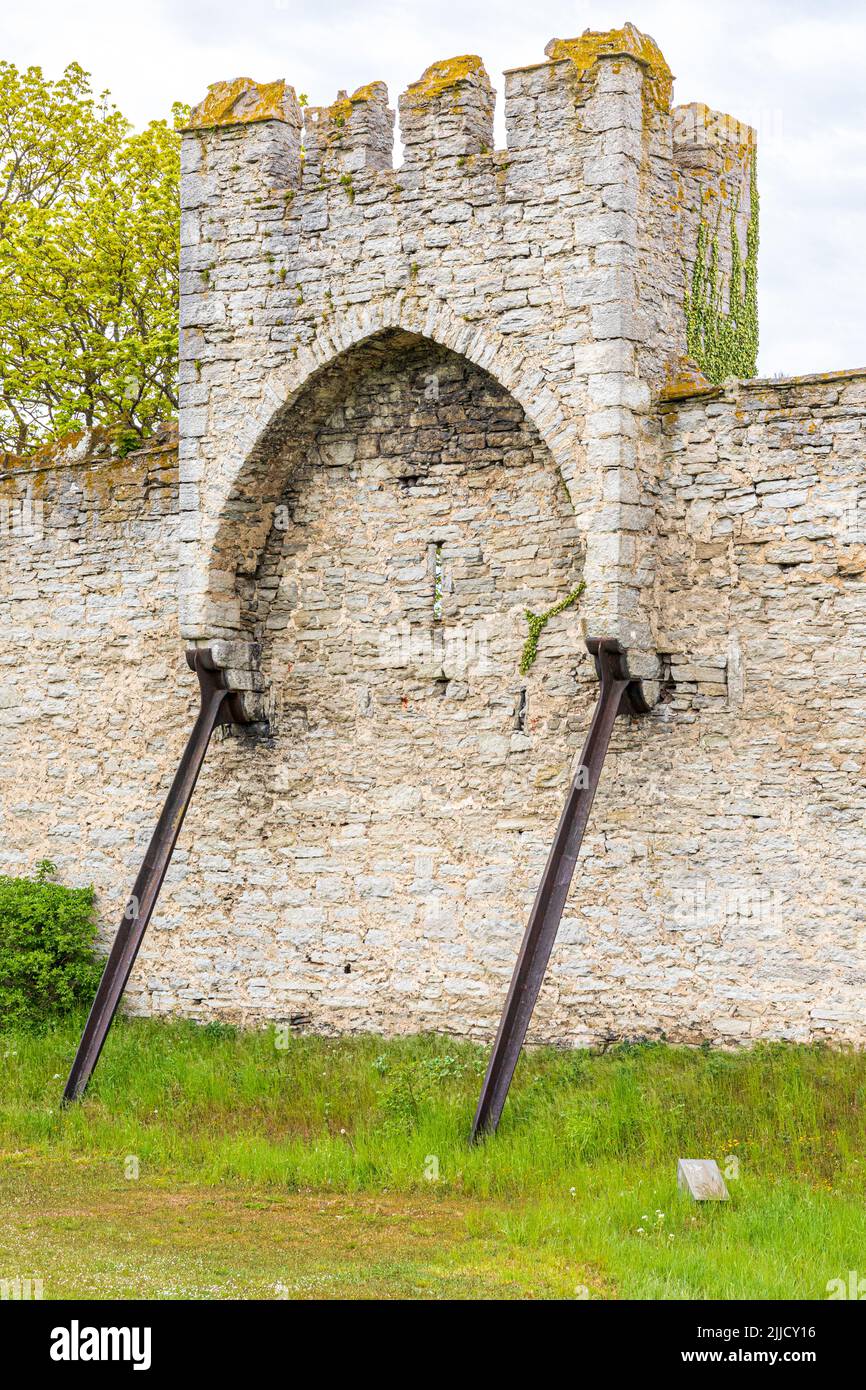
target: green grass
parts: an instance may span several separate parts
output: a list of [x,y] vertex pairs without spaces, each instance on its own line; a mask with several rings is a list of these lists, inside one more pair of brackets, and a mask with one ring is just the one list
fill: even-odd
[[[0,1191],[5,1219],[0,1237],[0,1277],[28,1273],[82,1296],[575,1297],[732,1298],[826,1297],[826,1281],[866,1267],[864,1172],[866,1055],[777,1044],[731,1054],[647,1044],[616,1047],[604,1054],[543,1049],[521,1060],[498,1136],[472,1149],[466,1140],[486,1059],[484,1049],[443,1037],[327,1039],[293,1035],[281,1050],[274,1035],[179,1022],[122,1020],[115,1024],[87,1099],[64,1111],[58,1100],[81,1024],[75,1020],[44,1034],[0,1037]],[[729,1204],[696,1205],[676,1194],[675,1169],[679,1155],[738,1161]],[[138,1159],[138,1179],[123,1176],[128,1155]]]

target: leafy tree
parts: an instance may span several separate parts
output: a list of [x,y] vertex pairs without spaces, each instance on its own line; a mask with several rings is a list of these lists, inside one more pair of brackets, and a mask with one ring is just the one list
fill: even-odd
[[170,417],[176,409],[177,305],[179,202],[179,140],[173,128],[159,119],[137,133],[104,94],[93,96],[88,74],[74,63],[53,83],[36,66],[23,71],[6,62],[0,63],[0,447],[21,453],[71,429],[103,424],[115,428],[120,439],[144,435],[156,419]]

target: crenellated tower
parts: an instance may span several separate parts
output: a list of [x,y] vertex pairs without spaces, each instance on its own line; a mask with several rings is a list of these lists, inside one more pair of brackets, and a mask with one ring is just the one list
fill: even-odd
[[496,151],[493,141],[494,90],[481,58],[470,54],[434,64],[398,99],[404,163],[393,166],[394,116],[384,84],[375,81],[325,107],[302,109],[291,86],[242,79],[213,86],[184,131],[183,174],[181,460],[185,522],[183,637],[215,648],[240,688],[255,686],[256,640],[245,617],[244,589],[255,583],[285,481],[279,462],[294,428],[293,410],[314,378],[362,345],[398,331],[445,347],[487,371],[522,408],[548,448],[568,492],[583,553],[583,614],[589,634],[616,636],[628,649],[632,671],[651,683],[658,674],[653,594],[660,396],[675,389],[702,332],[738,341],[727,315],[730,304],[745,318],[750,217],[755,217],[754,134],[711,112],[671,107],[672,75],[655,42],[628,24],[621,29],[548,43],[545,60],[505,72],[503,95],[507,146]]

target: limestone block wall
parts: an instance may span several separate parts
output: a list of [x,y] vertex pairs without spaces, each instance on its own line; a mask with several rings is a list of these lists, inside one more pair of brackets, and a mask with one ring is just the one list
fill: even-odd
[[[28,461],[6,459],[0,470],[0,623],[4,636],[0,665],[0,838],[3,872],[28,875],[46,857],[57,863],[62,882],[97,885],[106,946],[122,910],[123,884],[132,882],[158,812],[158,789],[167,789],[196,705],[177,638],[178,528],[177,440],[172,434],[125,459],[117,459],[105,438],[93,433]],[[183,853],[170,874],[175,884],[182,873]]]
[[664,779],[665,817],[683,816],[694,833],[690,853],[683,843],[682,878],[687,917],[705,902],[706,931],[684,924],[683,942],[696,970],[730,1006],[728,1034],[863,1039],[866,1014],[863,895],[866,882],[866,748],[862,737],[866,696],[866,371],[752,383],[662,408],[667,466],[660,503],[658,589],[660,640],[670,681],[664,700],[680,749]]
[[[684,362],[689,250],[716,204],[719,266],[729,277],[706,322],[729,348],[730,269],[753,221],[754,138],[703,107],[691,126],[671,104],[671,74],[655,44],[631,27],[548,44],[547,60],[505,74],[506,151],[492,149],[493,87],[479,57],[436,63],[398,100],[405,163],[392,167],[393,114],[381,82],[304,113],[286,83],[216,83],[184,136],[180,430],[122,460],[96,435],[0,468],[0,872],[28,872],[47,855],[68,883],[94,882],[107,946],[192,724],[197,698],[182,641],[212,645],[258,722],[216,736],[128,992],[130,1009],[341,1031],[437,1030],[490,1037],[597,690],[585,636],[619,636],[656,706],[644,718],[619,720],[531,1037],[570,1043],[639,1036],[730,1043],[777,1037],[866,1042],[863,721],[866,675],[866,372],[703,387]],[[575,599],[545,626],[534,662],[523,661],[528,617]]]
[[[212,747],[128,995],[131,1009],[261,1022],[278,1018],[321,1031],[435,1029],[484,1038],[492,1034],[543,861],[596,693],[577,608],[550,621],[532,669],[522,677],[523,614],[586,576],[580,535],[560,473],[534,426],[490,375],[445,350],[402,334],[367,347],[320,376],[298,403],[299,431],[279,464],[284,485],[256,576],[241,581],[249,629],[261,635],[273,704],[270,736],[222,736]],[[664,675],[661,700],[648,717],[619,722],[531,1037],[569,1043],[642,1036],[732,1044],[771,1037],[864,1042],[864,806],[866,373],[751,384],[663,405],[657,602]],[[127,458],[64,456],[47,466],[6,468],[0,486],[0,608],[7,641],[0,670],[1,871],[24,872],[49,854],[68,883],[96,882],[105,943],[109,941],[193,717],[196,696],[176,638],[180,505],[172,443]]]

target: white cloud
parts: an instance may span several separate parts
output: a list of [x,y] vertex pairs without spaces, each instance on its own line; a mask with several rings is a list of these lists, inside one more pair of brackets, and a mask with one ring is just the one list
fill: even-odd
[[[866,11],[859,0],[825,0],[819,16],[810,0],[727,0],[724,5],[698,5],[677,0],[640,0],[627,16],[657,39],[677,77],[676,100],[700,100],[759,125],[762,220],[760,279],[763,371],[791,373],[866,365],[866,278],[861,270],[866,233]],[[285,77],[316,104],[331,101],[339,88],[353,89],[377,77],[387,81],[392,99],[432,61],[461,52],[480,52],[496,86],[503,68],[541,59],[547,39],[621,24],[626,15],[596,1],[578,6],[549,0],[435,0],[318,0],[301,5],[292,0],[139,0],[135,6],[119,6],[116,0],[32,0],[5,10],[3,55],[19,64],[38,63],[54,75],[73,59],[83,64],[136,123],[167,113],[174,99],[198,101],[211,81],[243,74],[264,79]]]

